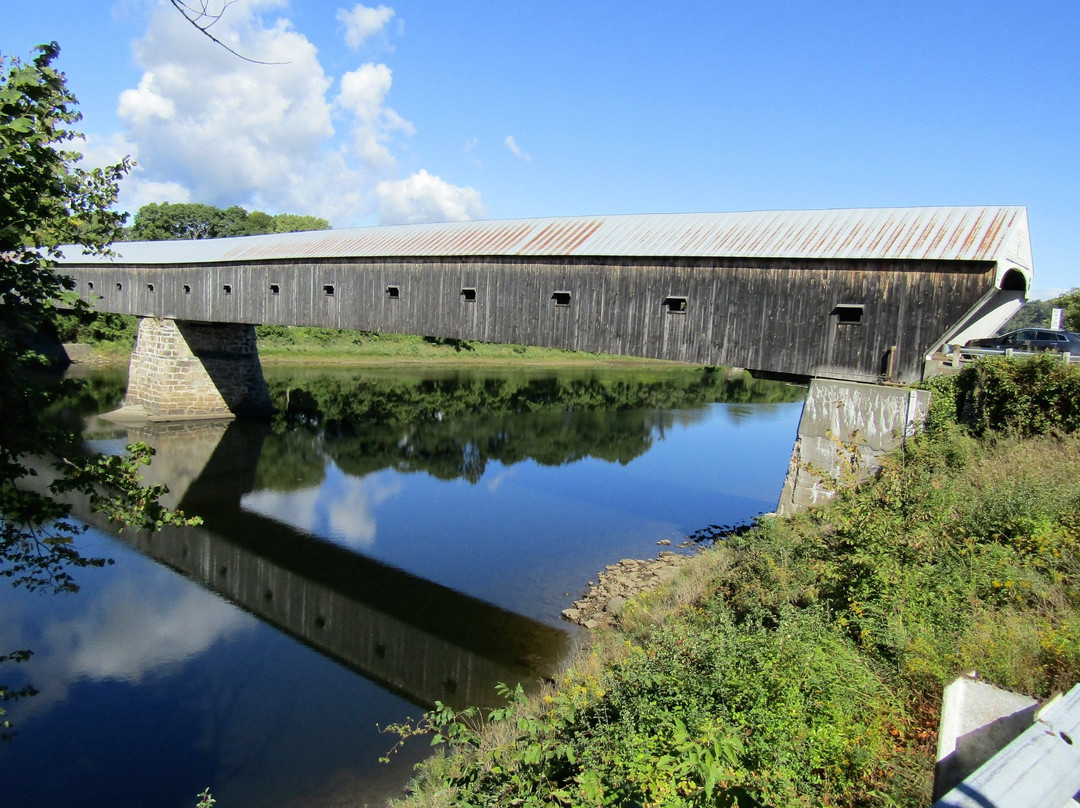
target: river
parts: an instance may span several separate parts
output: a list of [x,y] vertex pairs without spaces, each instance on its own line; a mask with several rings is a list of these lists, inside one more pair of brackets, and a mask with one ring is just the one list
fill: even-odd
[[377,762],[395,743],[380,727],[419,715],[437,699],[455,705],[493,702],[495,682],[532,681],[552,674],[579,637],[559,616],[602,567],[626,557],[647,558],[710,525],[735,525],[776,507],[802,405],[804,389],[706,369],[432,370],[266,368],[277,415],[270,423],[196,422],[129,429],[96,417],[123,397],[123,373],[96,370],[83,397],[58,403],[52,416],[81,430],[90,447],[114,453],[133,440],[146,440],[158,450],[148,477],[169,484],[168,502],[202,518],[203,525],[144,536],[92,528],[79,540],[82,554],[111,558],[111,566],[77,571],[78,593],[56,596],[0,586],[0,653],[26,647],[35,653],[27,663],[0,665],[0,683],[13,687],[31,684],[38,694],[6,705],[15,735],[0,746],[6,765],[4,802],[11,805],[191,808],[208,786],[222,808],[373,805],[400,789],[427,742],[416,740],[387,765]]

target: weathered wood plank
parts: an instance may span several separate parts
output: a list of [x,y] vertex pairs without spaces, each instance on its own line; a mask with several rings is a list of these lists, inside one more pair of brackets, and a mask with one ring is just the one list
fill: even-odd
[[[925,354],[994,286],[993,262],[748,259],[628,259],[502,257],[404,259],[337,259],[173,266],[65,265],[77,280],[79,293],[99,310],[194,321],[315,326],[536,345],[742,367],[769,373],[876,381],[889,369],[900,382],[920,378]],[[555,292],[570,293],[565,306],[552,298]]]

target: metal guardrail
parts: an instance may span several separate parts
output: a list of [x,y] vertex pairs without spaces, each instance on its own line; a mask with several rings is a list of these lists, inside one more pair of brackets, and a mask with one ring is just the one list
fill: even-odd
[[934,804],[931,808],[1060,808],[1077,804],[1072,800],[1080,794],[1080,684],[1064,695],[1049,702],[1036,714],[1034,724]]
[[952,350],[945,360],[954,367],[958,367],[964,362],[986,356],[1025,357],[1050,354],[1060,357],[1064,363],[1075,364],[1080,364],[1080,354],[1072,354],[1068,352],[1033,351],[1019,351],[1009,348],[1003,349],[956,346],[951,346]]

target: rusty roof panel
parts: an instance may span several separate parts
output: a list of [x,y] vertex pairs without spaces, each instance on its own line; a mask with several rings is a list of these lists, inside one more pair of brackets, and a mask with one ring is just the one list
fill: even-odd
[[652,214],[481,221],[385,226],[193,241],[116,243],[114,258],[85,257],[71,248],[66,263],[180,264],[302,259],[390,257],[395,258],[501,256],[633,257],[993,260],[1007,257],[1031,269],[1026,208],[1013,206],[974,206],[682,214]]

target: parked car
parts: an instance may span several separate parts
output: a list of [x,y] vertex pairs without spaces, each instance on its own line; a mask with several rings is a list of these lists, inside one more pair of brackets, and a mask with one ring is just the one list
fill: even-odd
[[1080,355],[1080,334],[1074,332],[1041,328],[1025,328],[989,338],[970,340],[965,347],[1004,349],[1011,348],[1018,351],[1054,351]]

